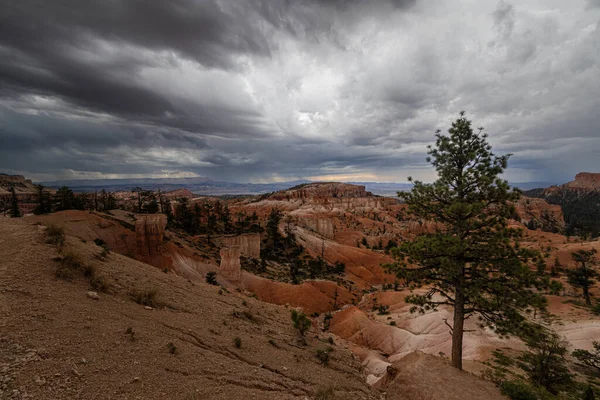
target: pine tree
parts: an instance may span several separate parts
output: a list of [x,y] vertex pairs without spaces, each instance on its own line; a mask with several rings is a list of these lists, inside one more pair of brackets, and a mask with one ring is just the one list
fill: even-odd
[[38,215],[42,214],[46,214],[52,212],[52,208],[50,198],[50,194],[42,184],[35,185],[36,191],[36,200],[37,204],[33,211],[34,214]]
[[480,324],[494,328],[501,334],[516,332],[528,326],[522,312],[530,307],[545,308],[545,298],[532,290],[537,281],[528,264],[535,255],[517,245],[522,232],[508,227],[508,222],[514,211],[513,203],[519,198],[519,192],[511,189],[499,176],[506,168],[509,155],[495,156],[481,129],[475,134],[469,122],[461,111],[460,118],[454,121],[446,136],[437,131],[435,146],[429,146],[427,161],[435,167],[439,178],[432,185],[409,179],[414,185],[412,191],[397,194],[406,201],[410,214],[422,219],[434,221],[437,227],[434,232],[419,236],[412,242],[403,243],[399,249],[397,262],[387,266],[412,288],[427,286],[430,290],[424,295],[409,295],[407,302],[414,304],[413,311],[425,312],[443,304],[453,309],[453,326],[449,325],[452,336],[452,366],[462,370],[462,346],[465,320],[474,314],[478,316]]
[[18,200],[14,187],[11,186],[9,190],[11,194],[11,203],[9,215],[13,218],[21,217],[21,213],[19,207]]
[[596,264],[595,254],[597,253],[596,249],[586,250],[583,249],[571,254],[572,259],[577,265],[575,269],[569,270],[567,272],[568,283],[577,288],[582,289],[584,298],[587,305],[591,306],[591,296],[589,290],[590,288],[595,282],[594,278],[598,277],[598,272],[593,268]]
[[68,210],[75,209],[76,202],[77,202],[73,191],[66,186],[63,186],[58,189],[54,196],[54,210],[57,211]]

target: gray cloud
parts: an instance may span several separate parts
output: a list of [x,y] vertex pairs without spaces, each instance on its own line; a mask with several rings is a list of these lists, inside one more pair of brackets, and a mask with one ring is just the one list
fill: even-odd
[[180,0],[153,2],[134,0],[89,1],[59,0],[50,2],[0,0],[0,170],[24,173],[42,179],[175,173],[200,174],[219,179],[265,181],[306,177],[331,179],[404,181],[408,175],[427,180],[434,176],[424,162],[425,146],[432,141],[435,128],[445,129],[459,110],[466,110],[476,125],[485,125],[497,152],[514,152],[509,179],[565,181],[580,170],[597,170],[595,158],[600,148],[600,133],[594,116],[600,108],[600,10],[592,0],[536,2],[483,1],[441,4],[432,0],[344,1],[230,0]]

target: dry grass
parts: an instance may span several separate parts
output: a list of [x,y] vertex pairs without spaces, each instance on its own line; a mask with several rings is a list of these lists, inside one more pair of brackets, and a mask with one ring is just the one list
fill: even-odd
[[60,226],[53,224],[49,224],[46,229],[46,243],[58,246],[64,245],[65,240],[65,236],[64,229]]

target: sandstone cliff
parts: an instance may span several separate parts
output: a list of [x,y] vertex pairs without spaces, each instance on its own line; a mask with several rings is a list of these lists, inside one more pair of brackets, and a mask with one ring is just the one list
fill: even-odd
[[136,241],[138,252],[142,257],[159,255],[163,250],[162,244],[167,222],[167,217],[163,214],[149,214],[147,215],[138,215],[135,223]]
[[248,234],[222,236],[214,238],[213,241],[220,247],[238,247],[240,251],[241,256],[258,259],[260,256],[260,234],[256,233],[246,233]]
[[593,190],[600,190],[600,173],[581,172],[575,176],[575,180],[563,185],[570,189]]

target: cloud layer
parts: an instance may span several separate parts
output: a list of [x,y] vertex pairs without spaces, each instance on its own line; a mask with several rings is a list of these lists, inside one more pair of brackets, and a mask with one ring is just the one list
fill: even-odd
[[465,110],[477,126],[485,126],[497,153],[514,153],[507,177],[514,181],[566,181],[581,170],[599,171],[600,129],[596,114],[600,108],[600,7],[596,0],[564,1],[557,0],[436,2],[432,0],[330,1],[249,0],[245,1],[178,0],[151,2],[137,0],[0,1],[0,170],[27,174],[39,180],[101,177],[205,175],[220,180],[261,182],[301,178],[359,180],[404,181],[408,175],[427,180],[434,178],[424,161],[425,149],[437,128],[445,129],[460,110]]

